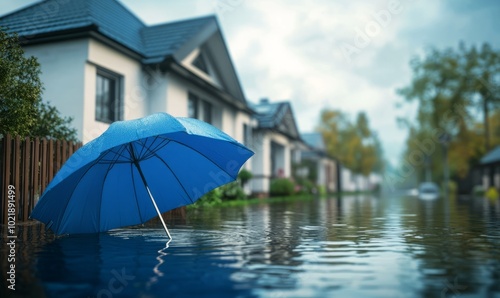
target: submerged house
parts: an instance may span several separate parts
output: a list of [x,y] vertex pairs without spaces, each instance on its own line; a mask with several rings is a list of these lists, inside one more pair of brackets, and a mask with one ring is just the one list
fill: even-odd
[[252,112],[247,103],[216,18],[212,16],[150,26],[146,24],[116,0],[46,0],[0,17],[0,25],[10,32],[17,32],[26,55],[36,57],[41,65],[41,77],[44,87],[43,99],[58,108],[61,113],[74,119],[72,123],[77,130],[79,139],[86,142],[98,136],[114,121],[133,119],[157,112],[166,112],[176,116],[194,117],[213,124],[241,142],[245,142],[245,135],[252,120]]
[[271,180],[275,178],[288,178],[292,177],[292,164],[300,162],[301,152],[305,147],[298,130],[291,104],[287,101],[277,102],[271,102],[267,99],[261,99],[259,103],[251,105],[256,113],[257,126],[254,130],[252,136],[252,141],[250,147],[255,151],[255,155],[252,159],[252,169],[253,173],[252,186],[253,192],[260,194],[269,192]]

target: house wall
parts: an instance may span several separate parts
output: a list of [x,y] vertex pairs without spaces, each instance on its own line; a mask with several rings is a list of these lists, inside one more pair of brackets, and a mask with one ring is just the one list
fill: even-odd
[[147,85],[141,63],[93,39],[89,39],[88,61],[85,70],[85,87],[84,124],[85,130],[83,134],[83,141],[87,142],[100,135],[110,124],[95,121],[95,94],[96,72],[98,67],[100,67],[118,74],[122,76],[123,120],[127,120],[134,119],[146,116],[149,110],[146,100],[148,94],[147,89]]
[[318,179],[317,184],[322,185],[325,187],[327,191],[332,192],[337,191],[336,182],[337,184],[336,177],[336,164],[334,160],[324,157],[318,160]]
[[253,192],[260,193],[267,193],[269,190],[269,178],[271,175],[271,164],[270,155],[271,157],[270,137],[264,132],[255,131],[253,135],[253,139],[250,147],[255,153],[251,160],[252,167],[253,173],[253,177],[251,181],[251,187]]
[[[257,193],[268,193],[270,189],[270,181],[272,177],[278,175],[278,173],[272,173],[272,158],[279,159],[274,161],[277,165],[277,168],[281,168],[283,170],[282,175],[284,177],[291,177],[291,163],[293,142],[283,135],[278,133],[267,131],[256,131],[253,136],[253,140],[251,148],[255,152],[255,156],[252,159],[252,169],[254,176],[252,180],[252,190]],[[273,157],[271,147],[273,142],[281,146],[283,150],[280,153]]]
[[341,178],[342,184],[342,191],[346,192],[351,192],[356,191],[356,184],[357,180],[356,175],[355,175],[348,169],[343,167],[341,170],[342,180]]
[[61,115],[73,118],[72,126],[78,130],[78,139],[83,140],[84,116],[81,111],[84,109],[84,86],[86,62],[88,54],[88,39],[80,39],[75,40],[46,44],[36,45],[32,45],[24,47],[26,57],[33,56],[37,58],[41,66],[41,73],[40,78],[43,84],[44,89],[42,97],[45,102],[49,102],[59,110]]
[[168,76],[158,71],[149,70],[144,72],[146,82],[147,102],[148,114],[152,114],[160,112],[167,112],[167,92]]

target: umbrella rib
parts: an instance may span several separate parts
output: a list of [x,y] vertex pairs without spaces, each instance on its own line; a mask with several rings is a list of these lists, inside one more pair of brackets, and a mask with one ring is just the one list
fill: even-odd
[[[85,177],[89,170],[90,171],[98,162],[98,160],[95,160],[92,165],[91,164],[87,170],[85,170],[85,171],[78,180],[78,182],[74,185],[79,185],[79,184],[83,178],[84,177]],[[70,201],[77,187],[74,187],[72,190],[68,200],[67,201],[64,208],[63,207],[62,216],[63,218],[65,214]],[[59,230],[60,224],[62,220],[61,218],[61,221],[58,222],[57,230]]]
[[[166,161],[162,159],[159,155],[157,155],[155,151],[150,151],[150,148],[142,147],[149,151],[149,154],[156,157],[168,168],[179,184],[191,202],[191,203],[195,203],[194,202],[191,197],[187,191],[184,186],[176,175],[174,171],[172,170]],[[158,150],[166,146],[171,140],[171,139],[162,138],[162,140],[167,141],[161,148],[158,148]]]
[[[92,168],[99,163],[100,159],[96,159],[89,167],[81,176],[78,180],[78,182],[74,185],[79,185],[81,181]],[[71,198],[75,192],[77,187],[74,187],[72,190],[68,200],[67,201],[64,208],[63,207],[62,215],[64,218],[64,214],[65,214]],[[59,226],[56,228],[59,229]],[[100,217],[99,220],[100,222]],[[60,225],[60,222],[59,223]]]
[[131,171],[132,181],[134,192],[135,199],[139,215],[141,223],[145,222],[143,220],[143,218],[141,212],[140,206],[139,205],[137,191],[135,183],[133,167],[133,163],[130,163]]
[[[135,141],[141,144],[141,146],[142,146],[140,151],[138,155],[138,156],[140,160],[140,156],[141,157],[146,146],[145,142],[142,141],[142,139],[138,139],[140,140]],[[155,138],[156,140],[156,135]],[[154,144],[154,141],[153,142]]]
[[[143,146],[143,149],[145,149],[149,152],[142,159],[144,160],[149,158],[154,155],[154,152],[161,149],[167,145],[170,141],[170,139],[167,139],[161,138],[162,141],[157,145],[153,148],[150,148],[154,145],[152,143],[150,147]],[[157,135],[155,138],[155,142],[158,137]]]
[[189,148],[204,157],[213,164],[215,165],[221,170],[227,174],[231,177],[234,178],[225,170],[210,158],[209,157],[198,150],[194,148],[183,143],[179,142],[175,140],[171,140],[171,141],[183,146]]
[[[110,149],[106,151],[106,153],[101,155],[98,159],[99,163],[102,160],[104,160],[104,158],[107,154],[111,152],[120,157],[122,157],[126,159],[130,159],[130,157],[128,157],[122,154],[126,147],[126,146],[121,145],[120,148],[121,149],[117,151],[119,152],[114,151],[113,149],[117,148],[115,147]],[[115,162],[117,159],[116,157]]]
[[168,164],[168,163],[155,153],[153,152],[152,154],[158,158],[170,171],[181,187],[191,202],[191,203],[195,203],[194,202],[191,197],[188,193],[184,186],[179,179],[175,173]]
[[[116,163],[116,162],[110,162],[107,170],[105,175],[104,175],[102,183],[103,183],[103,187],[102,185],[101,190],[100,198],[101,198],[100,203],[99,214],[98,223],[99,231],[101,226],[100,224],[101,220],[102,206],[103,198],[103,194],[105,182],[109,174],[109,173]],[[115,161],[121,156],[121,152],[123,152],[124,148],[123,146],[122,149],[119,153],[112,151],[112,152],[116,154],[115,157]]]

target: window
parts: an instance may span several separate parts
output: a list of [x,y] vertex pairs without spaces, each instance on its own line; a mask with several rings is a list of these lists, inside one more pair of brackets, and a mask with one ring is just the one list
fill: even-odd
[[188,98],[188,117],[193,118],[198,118],[198,102],[199,100],[197,96],[191,93],[189,93]]
[[243,124],[243,144],[247,146],[251,145],[250,144],[250,127],[247,123]]
[[121,77],[118,75],[98,68],[96,78],[96,100],[95,119],[102,122],[111,123],[115,121],[122,120],[122,112],[121,87]]
[[204,57],[202,53],[201,52],[193,62],[192,64],[197,68],[204,72],[204,73],[209,74],[209,73],[208,69],[207,64]]
[[188,93],[188,117],[193,118],[199,119],[208,123],[212,124],[213,120],[213,107],[211,103],[205,100],[202,100],[197,96],[192,93]]
[[202,120],[208,123],[212,124],[212,107],[211,103],[207,102],[208,101],[203,101],[203,118]]

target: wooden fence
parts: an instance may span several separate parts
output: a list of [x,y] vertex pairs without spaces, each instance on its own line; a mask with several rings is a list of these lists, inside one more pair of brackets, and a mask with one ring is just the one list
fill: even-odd
[[32,138],[21,139],[20,137],[13,137],[6,135],[0,142],[0,170],[1,206],[0,223],[7,224],[7,219],[9,184],[15,187],[15,208],[17,217],[17,221],[26,221],[37,200],[52,179],[65,162],[82,144],[73,142]]

